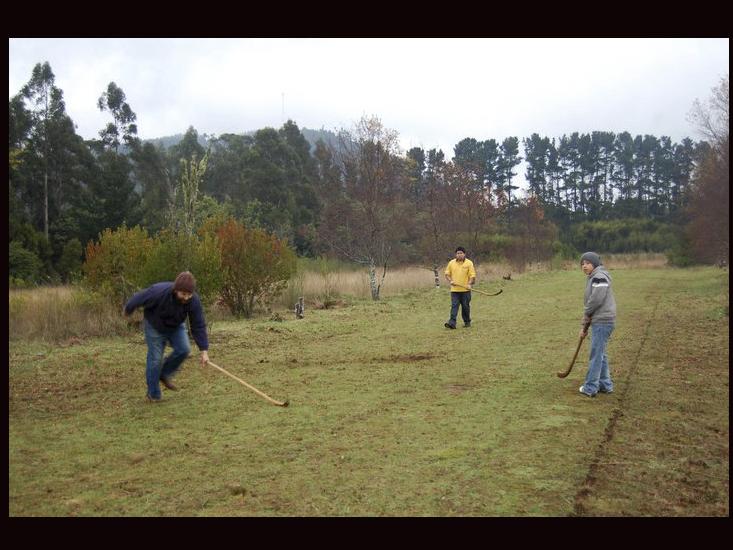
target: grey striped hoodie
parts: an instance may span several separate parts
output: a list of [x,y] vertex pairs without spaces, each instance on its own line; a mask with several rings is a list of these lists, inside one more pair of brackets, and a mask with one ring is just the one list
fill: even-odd
[[614,323],[616,316],[616,304],[613,292],[611,286],[611,277],[608,271],[602,265],[598,265],[591,273],[588,277],[585,289],[584,298],[584,314],[586,318],[590,318],[592,322],[603,323]]

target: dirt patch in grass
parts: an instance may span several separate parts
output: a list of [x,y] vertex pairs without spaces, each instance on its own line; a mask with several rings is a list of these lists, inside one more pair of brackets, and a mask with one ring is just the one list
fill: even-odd
[[378,358],[373,361],[384,363],[409,363],[427,361],[440,356],[430,353],[412,353],[410,354],[405,354],[391,355],[387,357]]
[[474,388],[468,385],[462,384],[452,384],[447,386],[447,391],[452,394],[457,395]]
[[72,337],[60,343],[59,344],[60,347],[69,347],[79,345],[83,345],[84,341],[81,339],[77,337]]
[[323,299],[315,298],[307,302],[307,305],[311,308],[315,310],[320,310],[333,309],[344,308],[348,306],[348,304],[346,301],[339,299]]

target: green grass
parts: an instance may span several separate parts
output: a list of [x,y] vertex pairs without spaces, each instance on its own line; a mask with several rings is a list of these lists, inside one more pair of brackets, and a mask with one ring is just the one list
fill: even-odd
[[[210,359],[274,398],[290,400],[290,408],[277,408],[213,368],[201,369],[196,352],[177,377],[179,392],[164,391],[164,402],[151,406],[144,401],[145,344],[142,335],[92,340],[64,347],[29,341],[10,342],[9,507],[11,516],[409,516],[728,515],[728,342],[727,271],[700,269],[619,269],[612,272],[620,317],[608,351],[617,392],[588,399],[577,394],[587,365],[587,342],[570,377],[561,381],[554,373],[566,367],[577,343],[584,277],[579,271],[528,274],[503,283],[504,293],[498,297],[473,296],[473,328],[448,331],[443,326],[450,306],[447,290],[412,291],[378,302],[356,300],[339,309],[307,310],[305,320],[218,321],[211,334]],[[478,287],[495,291],[498,282]]]

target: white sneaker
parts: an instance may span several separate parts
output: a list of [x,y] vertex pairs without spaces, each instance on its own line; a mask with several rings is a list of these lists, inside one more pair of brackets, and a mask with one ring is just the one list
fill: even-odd
[[585,385],[581,385],[579,388],[579,392],[588,397],[595,397],[596,394],[590,394],[585,391],[584,386]]

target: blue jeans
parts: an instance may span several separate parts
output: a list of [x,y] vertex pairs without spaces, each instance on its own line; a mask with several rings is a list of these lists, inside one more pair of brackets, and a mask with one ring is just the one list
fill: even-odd
[[471,323],[470,312],[471,291],[467,291],[465,292],[451,292],[451,310],[449,324],[456,327],[458,308],[460,303],[462,318],[465,324]]
[[613,390],[613,383],[611,379],[608,361],[608,357],[606,351],[608,342],[615,327],[614,323],[594,323],[591,327],[591,347],[588,371],[583,385],[585,392],[592,395],[600,391],[609,392]]
[[[148,349],[146,367],[146,378],[149,396],[155,400],[161,397],[159,381],[163,377],[167,378],[172,377],[191,352],[191,348],[184,322],[171,333],[162,333],[156,330],[146,319],[144,325],[144,332]],[[167,341],[173,348],[170,355],[163,360],[163,354]]]

